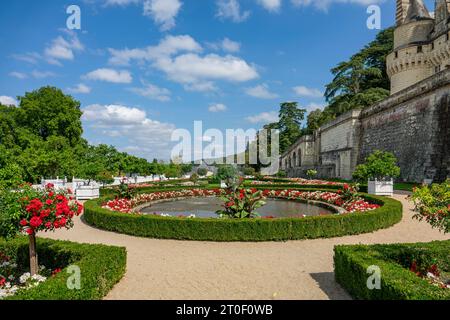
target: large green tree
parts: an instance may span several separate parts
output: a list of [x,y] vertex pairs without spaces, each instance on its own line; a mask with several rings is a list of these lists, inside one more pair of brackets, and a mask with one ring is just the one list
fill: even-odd
[[66,95],[59,89],[52,87],[44,87],[37,90],[26,93],[23,97],[19,97],[19,108],[17,108],[17,124],[22,128],[27,129],[34,134],[45,140],[52,136],[64,137],[72,147],[79,143],[83,132],[81,120],[82,113],[80,109],[80,103],[70,96]]

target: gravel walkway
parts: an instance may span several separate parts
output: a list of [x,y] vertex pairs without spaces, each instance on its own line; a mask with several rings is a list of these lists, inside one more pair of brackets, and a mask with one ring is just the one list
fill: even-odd
[[398,194],[394,196],[404,204],[404,216],[402,222],[388,229],[368,234],[328,239],[320,239],[299,241],[254,243],[225,243],[160,240],[135,237],[98,230],[91,227],[79,220],[75,221],[75,228],[44,235],[50,238],[86,243],[99,243],[126,247],[128,252],[127,273],[120,283],[115,286],[105,299],[180,299],[184,300],[199,299],[215,299],[219,300],[240,299],[350,299],[349,295],[334,281],[333,268],[333,247],[338,244],[354,244],[422,242],[450,239],[449,235],[445,236],[424,223],[412,220],[411,204],[407,202],[405,195]]

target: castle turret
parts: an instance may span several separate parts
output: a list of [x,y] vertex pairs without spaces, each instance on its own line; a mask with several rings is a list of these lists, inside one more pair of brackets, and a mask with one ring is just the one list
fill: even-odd
[[391,94],[393,94],[431,76],[434,70],[428,60],[427,54],[433,49],[429,46],[430,35],[434,27],[434,20],[425,6],[422,0],[409,0],[407,5],[406,1],[397,1],[397,24],[394,34],[394,51],[387,58],[387,68],[391,83]]
[[405,19],[408,11],[409,5],[410,0],[397,0],[396,13],[396,22],[397,26],[401,25]]

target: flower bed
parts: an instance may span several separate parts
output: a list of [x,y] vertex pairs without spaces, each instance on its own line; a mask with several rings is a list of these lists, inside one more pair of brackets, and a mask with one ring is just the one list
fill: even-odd
[[256,181],[251,181],[251,184],[254,185],[287,184],[310,186],[343,186],[344,184],[345,183],[329,181],[321,180],[312,180],[300,178],[277,178],[263,177],[262,180]]
[[[263,190],[262,194],[268,198],[295,200],[310,200],[323,202],[344,208],[348,213],[357,212],[363,212],[378,209],[380,205],[370,203],[362,198],[358,197],[347,201],[339,193],[324,191],[311,191],[289,190]],[[222,189],[184,189],[177,191],[168,191],[139,194],[130,200],[126,199],[118,199],[110,200],[103,204],[102,208],[124,213],[131,213],[135,207],[143,204],[166,199],[172,199],[192,197],[223,196],[227,192]],[[256,193],[258,189],[248,189],[245,191]]]
[[[27,239],[23,236],[13,240],[7,241],[0,239],[1,266],[0,272],[7,273],[0,277],[0,294],[6,300],[93,300],[103,298],[110,290],[124,275],[126,268],[126,250],[123,248],[100,245],[92,245],[44,239],[38,239],[39,257],[41,264],[47,266],[44,270],[41,266],[40,275],[32,277],[27,271],[29,255]],[[80,281],[80,290],[67,288],[68,279],[75,274],[68,271],[70,266],[75,266],[79,268],[81,274]],[[2,277],[6,280],[1,281]]]
[[13,296],[19,292],[30,289],[37,286],[41,283],[45,281],[50,277],[54,276],[62,270],[58,268],[52,270],[48,269],[44,265],[39,266],[39,274],[33,275],[20,269],[16,261],[4,253],[0,252],[0,299],[3,299],[7,297]]
[[[185,219],[173,217],[164,217],[153,215],[126,214],[102,208],[112,197],[93,200],[86,202],[84,217],[86,222],[95,227],[106,230],[137,236],[165,239],[194,240],[203,241],[279,241],[334,237],[371,232],[375,230],[389,227],[399,222],[402,217],[402,206],[400,202],[392,199],[361,194],[361,198],[370,203],[380,205],[378,209],[368,211],[363,214],[356,212],[339,215],[330,215],[299,218],[263,219]],[[316,192],[316,189],[299,189],[291,188],[292,192],[296,191],[303,192]],[[218,189],[203,189],[215,196]],[[152,190],[153,194],[169,191],[166,189]],[[328,192],[335,193],[334,190],[321,190],[321,192]],[[149,201],[148,197],[142,196],[145,202]],[[149,190],[139,190],[141,194]],[[171,190],[176,194],[179,190]],[[274,187],[274,192],[278,188]]]
[[[334,260],[336,281],[341,285],[356,299],[389,300],[450,300],[449,278],[450,274],[450,240],[427,243],[380,245],[365,246],[361,245],[351,246],[336,246]],[[380,289],[369,290],[367,286],[368,275],[367,270],[369,266],[378,266],[381,272]]]

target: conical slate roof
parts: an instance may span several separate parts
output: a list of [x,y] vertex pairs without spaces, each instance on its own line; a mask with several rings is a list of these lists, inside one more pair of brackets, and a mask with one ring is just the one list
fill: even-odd
[[432,19],[430,14],[426,7],[425,6],[422,0],[410,0],[410,3],[407,15],[405,19],[404,23],[408,23],[408,22],[421,20],[426,19]]

